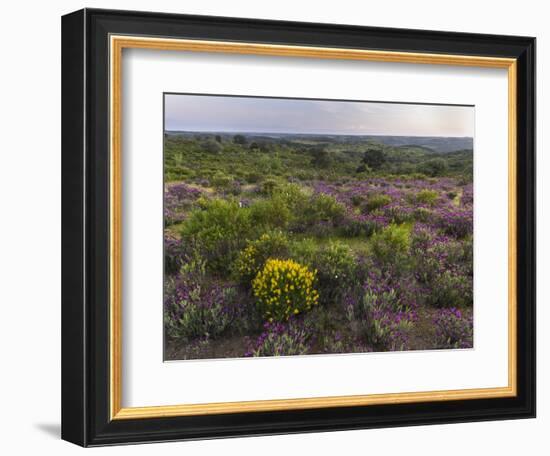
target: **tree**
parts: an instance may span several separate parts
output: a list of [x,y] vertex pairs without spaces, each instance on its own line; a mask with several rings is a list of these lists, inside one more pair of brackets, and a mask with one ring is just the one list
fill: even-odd
[[331,157],[329,153],[325,149],[321,148],[317,148],[312,151],[313,157],[311,162],[314,166],[322,168],[328,168],[331,163]]
[[217,154],[221,152],[222,151],[222,147],[220,143],[211,140],[204,142],[202,145],[203,150],[204,150],[209,153]]
[[234,135],[233,140],[234,143],[242,145],[246,144],[246,138],[244,135],[238,134],[236,135]]
[[432,177],[443,176],[441,175],[445,174],[448,168],[447,162],[442,158],[434,158],[432,159],[420,164],[418,168],[418,171]]
[[373,144],[368,146],[364,153],[364,155],[362,159],[362,163],[372,170],[379,170],[386,161],[386,156],[381,146]]
[[215,138],[216,142],[221,143],[222,141],[222,139],[220,135],[215,135]]

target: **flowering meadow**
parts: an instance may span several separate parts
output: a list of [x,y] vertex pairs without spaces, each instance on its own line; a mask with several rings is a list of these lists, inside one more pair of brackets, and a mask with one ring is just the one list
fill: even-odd
[[195,359],[473,348],[473,217],[472,150],[438,152],[421,146],[393,146],[346,138],[254,138],[241,134],[165,134],[164,243],[165,260],[164,291],[165,359]]

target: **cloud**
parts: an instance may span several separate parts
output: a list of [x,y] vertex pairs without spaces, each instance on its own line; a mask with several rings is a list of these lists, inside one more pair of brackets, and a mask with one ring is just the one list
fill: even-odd
[[474,127],[474,108],[470,106],[440,105],[347,101],[225,96],[174,94],[166,94],[165,99],[165,126],[167,130],[194,131],[324,134],[354,134],[420,136],[464,136],[473,137]]

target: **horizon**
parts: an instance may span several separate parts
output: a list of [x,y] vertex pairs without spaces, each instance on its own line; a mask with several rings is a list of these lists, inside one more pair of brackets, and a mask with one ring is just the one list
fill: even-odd
[[320,135],[343,136],[396,136],[411,137],[474,138],[474,107],[463,105],[444,105],[386,102],[301,99],[217,95],[165,94],[164,99],[164,132],[217,133],[235,134],[242,133],[254,135]]
[[179,130],[165,129],[164,133],[178,133],[193,134],[197,133],[202,134],[229,134],[233,135],[237,134],[261,136],[262,135],[283,135],[306,136],[349,136],[366,137],[364,136],[373,137],[395,137],[428,138],[446,138],[469,139],[473,139],[473,136],[447,136],[425,135],[410,135],[388,134],[363,134],[359,133],[355,134],[351,133],[306,133],[284,132],[272,132],[228,130]]

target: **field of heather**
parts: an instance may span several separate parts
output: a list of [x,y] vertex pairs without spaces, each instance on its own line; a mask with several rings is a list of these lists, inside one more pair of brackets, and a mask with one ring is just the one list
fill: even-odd
[[421,147],[396,147],[359,141],[319,140],[277,139],[256,143],[254,138],[186,135],[165,135],[165,287],[164,294],[165,360],[467,348],[473,347],[473,189],[471,177],[471,151],[439,153]]

